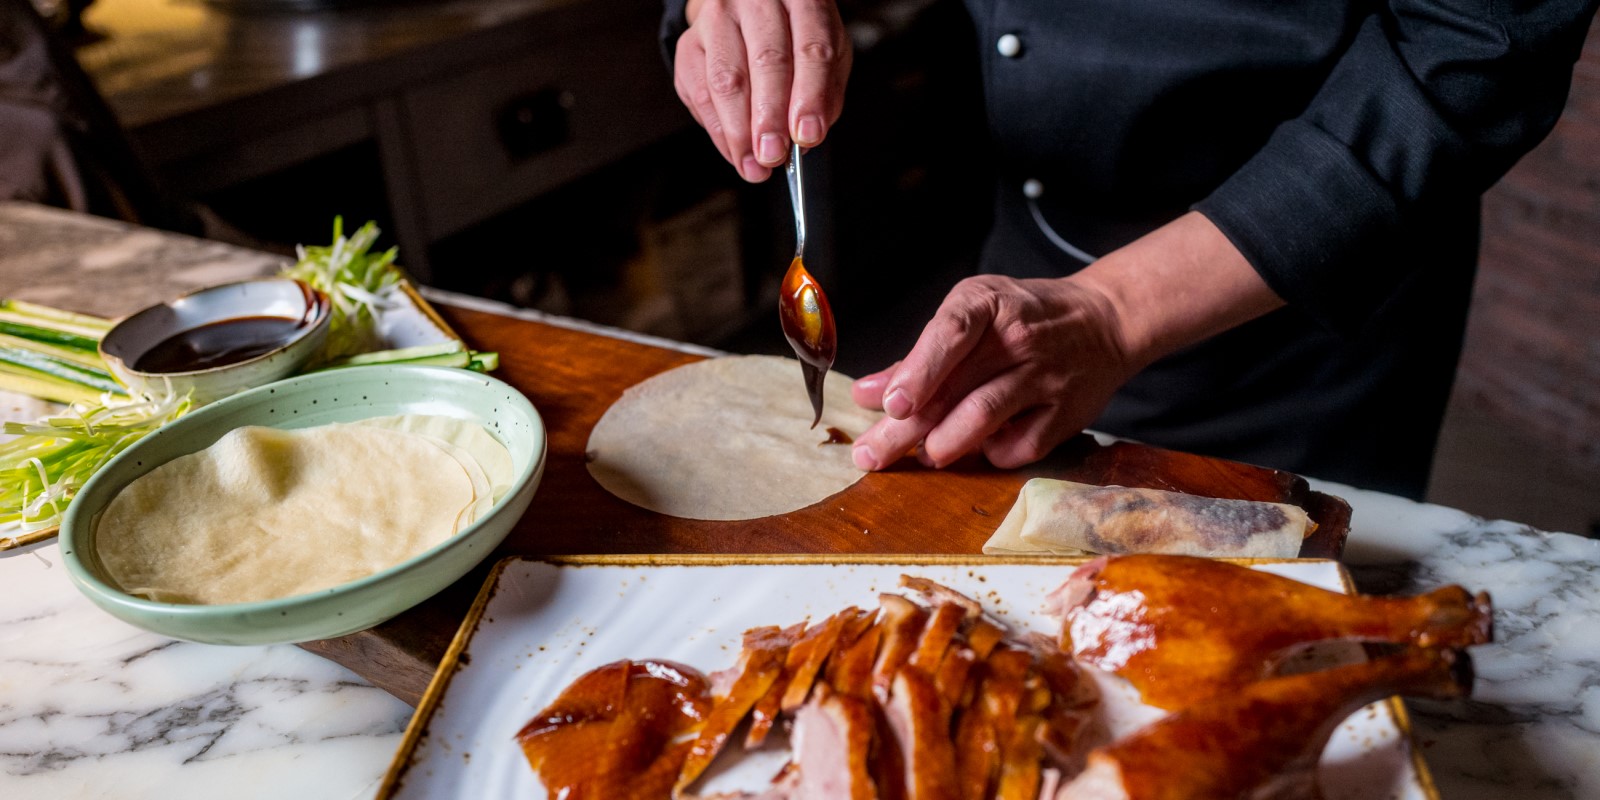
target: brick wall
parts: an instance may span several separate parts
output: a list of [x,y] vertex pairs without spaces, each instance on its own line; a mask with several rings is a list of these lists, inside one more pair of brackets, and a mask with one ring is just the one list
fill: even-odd
[[1485,196],[1482,257],[1457,386],[1457,399],[1484,410],[1536,439],[1552,454],[1583,470],[1600,470],[1600,32],[1593,26],[1574,77],[1567,108],[1552,134]]

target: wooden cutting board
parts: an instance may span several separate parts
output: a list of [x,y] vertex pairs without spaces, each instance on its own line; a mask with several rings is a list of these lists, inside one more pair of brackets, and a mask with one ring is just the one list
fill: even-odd
[[1343,500],[1310,490],[1303,479],[1290,473],[1129,443],[1100,446],[1088,435],[1073,439],[1045,461],[1020,470],[999,471],[973,458],[939,471],[923,468],[912,460],[888,471],[869,474],[849,489],[815,505],[784,516],[748,521],[685,520],[649,512],[612,497],[588,475],[584,450],[592,427],[623,390],[657,373],[701,358],[690,354],[573,329],[441,305],[440,312],[474,348],[500,352],[498,377],[524,392],[542,415],[548,434],[548,458],[544,476],[529,509],[496,554],[475,571],[432,599],[372,630],[302,646],[342,664],[408,703],[417,704],[489,569],[499,556],[604,553],[977,553],[1009,509],[1023,483],[1032,476],[1172,490],[1211,496],[1292,503],[1306,508],[1319,527],[1301,551],[1306,557],[1338,557],[1348,532],[1350,508]]

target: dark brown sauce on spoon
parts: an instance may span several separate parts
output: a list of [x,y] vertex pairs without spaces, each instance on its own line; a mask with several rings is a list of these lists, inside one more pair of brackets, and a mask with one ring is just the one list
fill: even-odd
[[134,370],[147,373],[179,373],[209,369],[237,363],[268,353],[287,344],[300,334],[307,324],[305,319],[270,316],[246,316],[220,320],[182,331],[165,339],[136,359],[132,366]]
[[795,257],[780,287],[779,299],[780,319],[785,336],[801,362],[806,385],[815,413],[813,429],[820,420],[822,409],[822,384],[835,359],[837,342],[834,318],[828,301],[820,286],[805,268],[801,258]]

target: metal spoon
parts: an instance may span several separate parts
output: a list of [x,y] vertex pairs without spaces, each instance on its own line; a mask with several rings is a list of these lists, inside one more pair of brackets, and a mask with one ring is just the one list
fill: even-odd
[[781,284],[779,300],[780,319],[785,336],[801,362],[803,379],[815,414],[812,428],[820,421],[823,407],[823,382],[836,356],[836,330],[830,306],[820,286],[804,267],[805,221],[804,198],[799,144],[793,144],[786,172],[794,212],[796,232],[796,254]]

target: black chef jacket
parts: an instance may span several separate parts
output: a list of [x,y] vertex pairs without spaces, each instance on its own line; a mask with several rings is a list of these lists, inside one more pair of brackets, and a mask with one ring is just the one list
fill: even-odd
[[[1479,0],[1273,0],[967,0],[981,51],[988,119],[999,172],[995,227],[985,247],[979,270],[1022,277],[1059,277],[1192,209],[1203,212],[1234,244],[1288,307],[1156,362],[1116,394],[1095,428],[1165,446],[1241,460],[1420,498],[1459,353],[1477,255],[1479,196],[1549,131],[1559,116],[1596,0],[1490,3]],[[668,0],[662,39],[669,53],[683,29],[683,0]]]

